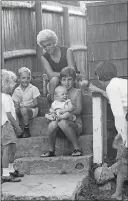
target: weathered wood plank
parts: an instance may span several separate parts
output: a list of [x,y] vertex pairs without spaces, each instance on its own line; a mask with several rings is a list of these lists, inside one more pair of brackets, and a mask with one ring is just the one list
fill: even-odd
[[113,41],[127,40],[127,22],[116,22],[118,23],[113,23],[92,25],[88,26],[87,33],[87,39],[88,43],[100,42]]
[[[36,27],[36,37],[38,34],[42,29],[42,16],[41,3],[42,2],[38,1],[36,2],[35,3],[35,13]],[[37,58],[37,69],[35,70],[40,71],[42,67],[41,57],[42,53],[42,50],[36,42],[36,46]]]
[[16,50],[3,52],[4,60],[6,60],[14,58],[27,56],[32,55],[30,56],[36,55],[36,50],[28,49],[23,49],[19,50]]
[[4,8],[11,8],[9,9],[14,8],[12,9],[17,8],[21,8],[34,9],[34,4],[35,3],[31,4],[27,2],[23,2],[17,1],[19,2],[13,1],[2,1],[2,8],[6,9]]
[[127,42],[125,41],[119,41],[115,42],[107,41],[109,42],[96,43],[88,44],[88,61],[95,61],[102,60],[119,59],[126,59],[127,57]]
[[64,38],[64,45],[66,46],[70,46],[70,41],[69,26],[69,17],[68,8],[67,7],[63,7],[63,24]]
[[101,5],[97,6],[88,6],[87,11],[88,21],[88,25],[97,24],[103,24],[117,22],[126,22],[127,20],[127,3],[121,3],[120,1],[120,4],[110,4],[99,6]]

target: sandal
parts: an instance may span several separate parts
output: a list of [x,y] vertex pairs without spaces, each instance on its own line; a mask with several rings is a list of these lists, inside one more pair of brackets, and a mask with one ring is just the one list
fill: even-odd
[[82,156],[82,151],[78,149],[76,149],[72,152],[72,156]]
[[50,151],[46,152],[46,153],[41,155],[40,157],[54,157],[55,156],[54,151]]

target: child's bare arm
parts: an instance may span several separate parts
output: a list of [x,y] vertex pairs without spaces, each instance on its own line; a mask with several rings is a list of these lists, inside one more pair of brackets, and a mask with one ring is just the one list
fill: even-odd
[[12,115],[11,112],[7,112],[6,114],[7,114],[8,119],[11,123],[16,129],[17,133],[20,134],[22,133],[22,131],[17,122]]
[[60,109],[60,113],[62,114],[66,112],[72,112],[75,108],[71,102],[70,100],[67,104],[67,107],[62,109]]

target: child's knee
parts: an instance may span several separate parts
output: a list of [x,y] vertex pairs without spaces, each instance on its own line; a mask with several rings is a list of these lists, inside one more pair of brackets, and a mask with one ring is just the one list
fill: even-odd
[[48,129],[53,130],[58,127],[57,122],[56,121],[52,121],[48,126]]
[[20,108],[21,115],[24,116],[28,115],[28,113],[27,108]]

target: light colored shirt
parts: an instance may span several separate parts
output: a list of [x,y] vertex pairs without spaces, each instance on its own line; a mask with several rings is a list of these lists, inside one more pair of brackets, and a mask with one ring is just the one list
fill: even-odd
[[36,87],[31,84],[29,84],[27,88],[26,87],[25,91],[23,91],[20,85],[15,89],[13,94],[12,97],[13,100],[18,103],[22,103],[26,106],[31,103],[33,102],[33,100],[39,96],[40,96],[40,93],[37,87]]
[[128,147],[128,140],[127,127],[126,114],[128,110],[128,97],[127,99],[128,94],[127,89],[128,85],[128,81],[127,79],[117,78],[113,78],[108,85],[106,89],[106,90],[109,100],[111,107],[115,120],[115,126],[118,132],[122,137],[124,142],[125,142],[125,146]]
[[60,109],[68,108],[68,103],[70,102],[71,104],[71,101],[69,99],[64,102],[58,101],[60,100],[55,100],[52,104],[51,106],[53,110]]
[[2,103],[2,127],[6,122],[7,121],[8,121],[7,115],[5,111],[4,105]]
[[6,113],[9,112],[11,113],[15,120],[16,120],[16,114],[15,110],[14,103],[11,96],[8,94],[6,94],[2,93],[2,103],[4,107]]

